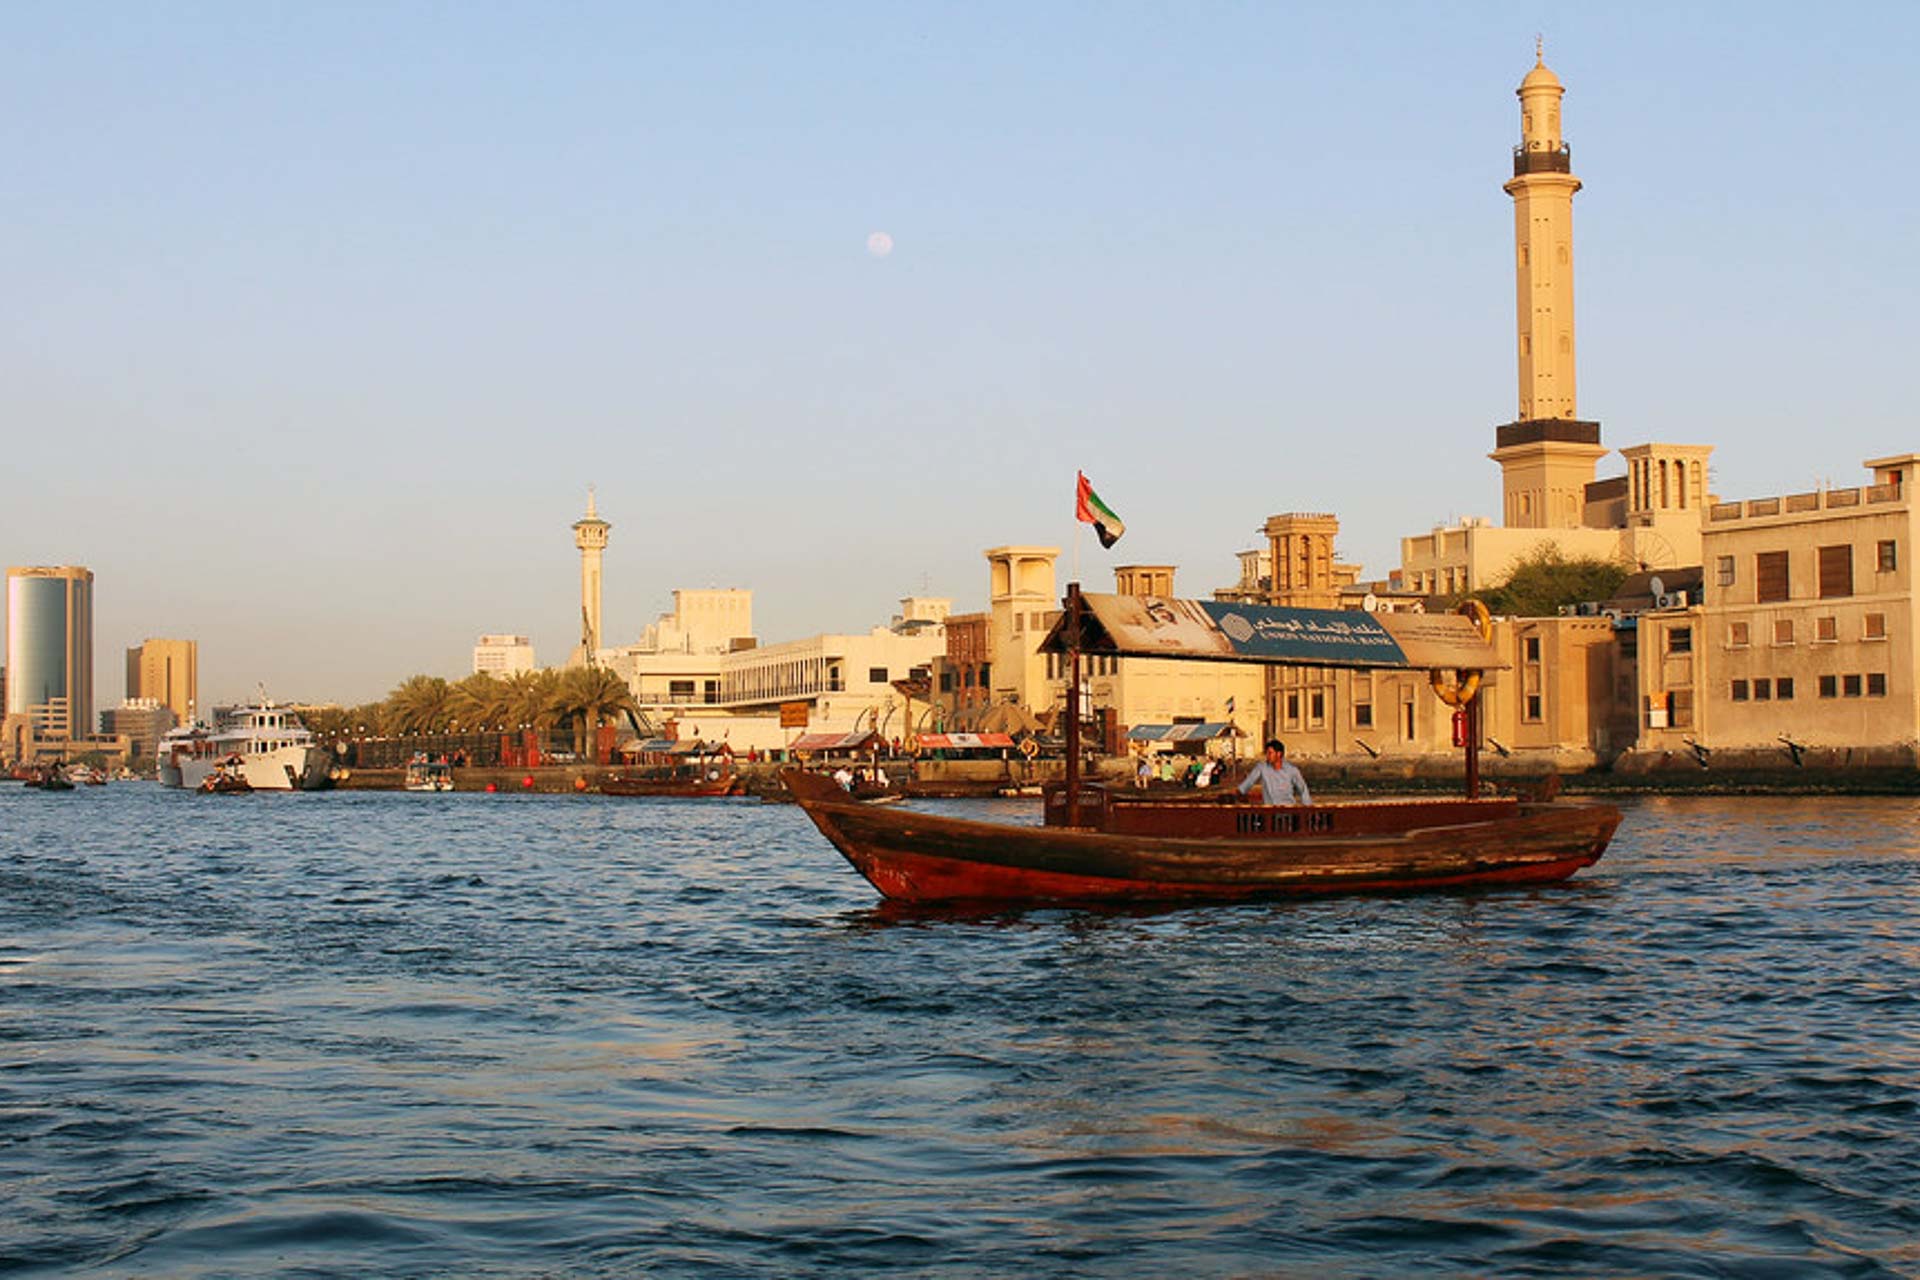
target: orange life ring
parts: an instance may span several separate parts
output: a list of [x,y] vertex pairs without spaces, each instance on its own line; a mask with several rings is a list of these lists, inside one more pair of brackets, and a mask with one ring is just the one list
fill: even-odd
[[[1483,672],[1475,669],[1435,669],[1430,672],[1430,685],[1436,696],[1445,704],[1456,708],[1465,706],[1473,700],[1481,685]],[[1476,599],[1467,599],[1460,604],[1455,611],[1473,622],[1483,642],[1491,641],[1492,630],[1490,613],[1484,603]]]

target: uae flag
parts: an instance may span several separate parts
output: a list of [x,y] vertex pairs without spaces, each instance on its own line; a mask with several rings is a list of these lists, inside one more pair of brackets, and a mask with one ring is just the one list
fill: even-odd
[[1076,519],[1093,525],[1102,548],[1111,548],[1125,532],[1124,522],[1098,497],[1083,473],[1077,473],[1076,508]]

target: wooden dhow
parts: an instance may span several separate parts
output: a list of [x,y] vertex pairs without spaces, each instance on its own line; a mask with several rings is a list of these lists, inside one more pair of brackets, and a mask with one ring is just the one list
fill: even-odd
[[[1042,826],[1018,826],[861,804],[830,779],[794,769],[782,774],[787,787],[819,830],[886,899],[903,903],[1051,904],[1237,900],[1303,894],[1415,891],[1560,882],[1601,858],[1622,815],[1610,805],[1524,802],[1513,796],[1480,798],[1476,756],[1475,700],[1481,672],[1498,664],[1483,608],[1460,615],[1376,615],[1213,602],[1084,595],[1070,585],[1061,620],[1040,647],[1067,655],[1068,781],[1046,788]],[[1430,670],[1436,692],[1464,717],[1467,797],[1288,806],[1241,803],[1232,793],[1199,803],[1149,800],[1080,779],[1078,671],[1080,653]]]

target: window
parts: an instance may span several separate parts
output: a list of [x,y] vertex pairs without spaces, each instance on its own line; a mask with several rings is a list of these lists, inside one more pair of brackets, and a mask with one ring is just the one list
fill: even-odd
[[1775,695],[1777,700],[1784,701],[1792,700],[1794,695],[1794,680],[1790,677],[1782,677],[1775,680]]
[[1832,675],[1820,675],[1818,679],[1818,696],[1823,699],[1837,697],[1837,678]]
[[1735,558],[1730,555],[1717,556],[1717,579],[1718,585],[1724,587],[1733,585],[1735,578]]
[[1731,700],[1735,702],[1743,702],[1749,699],[1749,686],[1747,681],[1742,679],[1736,679],[1731,682]]
[[1837,619],[1834,615],[1815,617],[1815,642],[1837,642]]
[[981,663],[979,667],[978,682],[980,688],[985,689],[991,687],[991,663]]
[[1760,602],[1786,601],[1790,591],[1788,553],[1784,551],[1758,552],[1755,557],[1756,589],[1756,599]]
[[707,704],[717,704],[720,700],[720,682],[716,679],[710,679],[703,682],[703,702]]
[[1316,690],[1310,694],[1310,710],[1309,727],[1323,727],[1325,720],[1325,695],[1323,691]]
[[689,679],[675,679],[669,681],[669,701],[682,703],[694,701],[696,692],[696,681]]
[[1766,701],[1771,699],[1772,693],[1772,686],[1770,680],[1762,678],[1753,681],[1753,697],[1755,701]]
[[1794,644],[1794,625],[1792,619],[1784,618],[1774,620],[1773,631],[1773,643],[1777,646],[1790,646]]
[[868,679],[869,683],[886,683],[889,679],[889,671],[887,667],[874,667],[869,669]]
[[1537,662],[1541,660],[1541,649],[1540,636],[1530,636],[1525,639],[1525,662]]
[[1822,598],[1844,597],[1853,595],[1853,581],[1851,548],[1849,544],[1818,547],[1818,595]]
[[1881,697],[1887,696],[1887,676],[1883,673],[1869,673],[1866,677],[1866,691],[1868,696]]
[[1301,707],[1300,693],[1291,692],[1286,695],[1285,702],[1285,720],[1288,727],[1298,727],[1300,719]]
[[1729,648],[1747,648],[1750,643],[1750,625],[1746,620],[1729,622],[1727,643]]
[[1842,692],[1845,697],[1859,697],[1862,693],[1862,680],[1859,674],[1848,674],[1841,677]]
[[939,678],[939,688],[942,693],[950,693],[954,691],[954,674],[949,671],[943,671]]
[[1693,694],[1691,689],[1677,689],[1669,692],[1670,726],[1676,728],[1691,728],[1692,720],[1691,710]]
[[1869,613],[1864,616],[1862,639],[1867,640],[1885,640],[1887,637],[1885,615],[1880,613]]
[[1365,703],[1355,703],[1353,710],[1353,720],[1355,728],[1369,728],[1373,726],[1373,708],[1371,702]]
[[1535,693],[1525,695],[1525,718],[1531,722],[1540,722],[1543,717],[1543,702],[1542,695]]
[[1877,570],[1884,573],[1896,571],[1897,565],[1897,543],[1893,540],[1882,540],[1877,543]]
[[1691,653],[1691,627],[1675,627],[1668,630],[1667,635],[1667,650],[1668,654]]

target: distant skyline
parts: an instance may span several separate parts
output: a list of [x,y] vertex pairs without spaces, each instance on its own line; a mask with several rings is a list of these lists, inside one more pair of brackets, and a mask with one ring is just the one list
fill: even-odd
[[1920,422],[1896,393],[1912,350],[1920,270],[1905,84],[1920,58],[1920,11],[1909,5],[1481,6],[722,6],[11,6],[0,105],[11,123],[0,379],[7,428],[0,561],[94,571],[96,703],[118,702],[124,650],[150,636],[197,639],[203,697],[371,701],[413,672],[462,676],[482,632],[529,634],[543,663],[562,662],[579,636],[578,520],[591,484],[611,529],[603,587],[606,643],[631,643],[682,585],[750,588],[763,642],[883,624],[909,593],[984,605],[987,546],[1073,545],[1073,473],[1083,469],[1128,528],[1111,552],[1082,536],[1080,577],[1104,586],[1115,563],[1173,563],[1184,595],[1227,584],[1270,513],[1326,510],[1341,518],[1340,554],[1377,578],[1398,565],[1398,538],[1500,506],[1492,429],[1516,415],[1509,155],[1537,32],[1561,81],[1574,167],[1580,409],[1612,448],[1651,441],[1713,444],[1712,489],[1729,499],[1859,482],[1861,459],[1920,449]]

